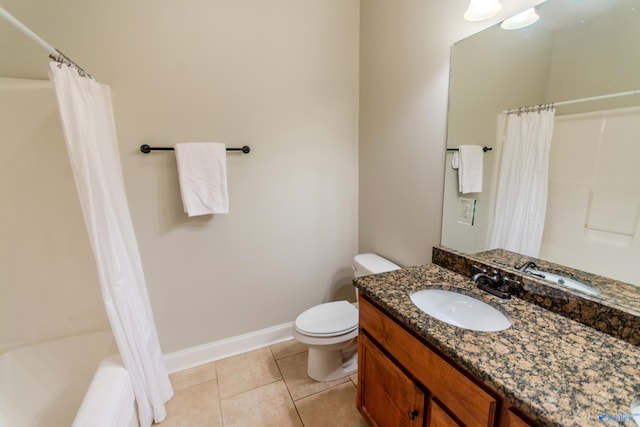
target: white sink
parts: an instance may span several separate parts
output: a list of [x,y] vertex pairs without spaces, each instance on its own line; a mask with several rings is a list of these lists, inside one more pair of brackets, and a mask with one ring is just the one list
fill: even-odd
[[504,330],[511,326],[511,321],[506,315],[493,307],[475,298],[460,293],[438,289],[429,289],[414,292],[410,296],[413,303],[424,312],[437,319],[452,325],[466,329],[478,331],[492,332]]
[[630,411],[631,409],[631,415],[636,425],[640,426],[640,396],[635,399],[634,400],[631,404]]
[[548,281],[556,284],[562,286],[592,295],[596,296],[601,293],[600,289],[579,281],[566,277],[552,273],[544,271],[529,268],[525,271],[535,276],[540,277]]

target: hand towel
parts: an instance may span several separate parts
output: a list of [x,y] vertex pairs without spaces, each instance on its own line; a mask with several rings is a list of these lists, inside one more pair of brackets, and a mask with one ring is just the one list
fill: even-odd
[[452,167],[458,170],[458,176],[459,192],[463,194],[470,193],[478,193],[482,191],[483,169],[483,147],[475,145],[462,145],[458,147],[458,151],[453,153],[452,162]]
[[178,170],[179,182],[184,210],[190,217],[211,214],[227,214],[229,210],[226,165],[226,145],[221,143],[179,143],[174,146]]

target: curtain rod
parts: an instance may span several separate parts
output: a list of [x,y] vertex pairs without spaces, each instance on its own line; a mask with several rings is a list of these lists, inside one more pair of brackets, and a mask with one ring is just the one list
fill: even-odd
[[43,49],[49,53],[49,57],[55,61],[62,63],[65,63],[76,68],[81,76],[85,76],[92,77],[73,61],[59,50],[54,48],[25,25],[18,20],[5,9],[0,6],[0,17],[4,18],[7,22],[13,26],[37,44]]
[[553,108],[559,106],[592,101],[619,97],[632,95],[636,95],[640,94],[640,89],[638,90],[634,90],[598,96],[584,98],[564,101],[559,102],[545,103],[535,106],[531,106],[508,109],[502,111],[503,114],[511,114],[528,111],[536,111],[541,110],[547,108]]

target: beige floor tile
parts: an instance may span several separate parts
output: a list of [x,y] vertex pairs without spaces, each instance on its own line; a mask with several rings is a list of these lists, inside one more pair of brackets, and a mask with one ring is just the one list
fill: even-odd
[[273,355],[276,360],[293,355],[299,353],[307,351],[307,346],[293,339],[287,341],[270,346]]
[[224,399],[234,395],[266,385],[282,379],[274,358],[269,348],[265,347],[260,349],[228,358],[220,360],[216,362],[216,368],[220,397]]
[[213,362],[170,374],[170,380],[173,387],[174,391],[184,389],[199,384],[216,379],[216,375],[215,362]]
[[283,381],[279,381],[221,400],[224,427],[245,427],[249,426],[272,427],[301,427],[302,424],[285,385]]
[[216,381],[214,380],[180,390],[174,392],[174,396],[167,403],[167,418],[158,426],[165,427],[215,427],[222,426],[222,422],[218,390]]
[[366,427],[367,425],[356,408],[356,388],[350,381],[343,384],[317,394],[312,395],[303,399],[296,401],[296,405],[305,427]]
[[310,395],[327,389],[348,381],[348,377],[339,380],[328,382],[318,382],[308,377],[307,372],[307,352],[295,354],[277,361],[279,367],[283,377],[294,401]]

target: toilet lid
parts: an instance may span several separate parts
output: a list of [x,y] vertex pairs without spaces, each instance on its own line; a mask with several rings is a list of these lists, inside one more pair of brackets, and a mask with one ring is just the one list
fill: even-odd
[[311,308],[299,315],[295,322],[295,327],[300,333],[311,336],[331,336],[344,334],[354,330],[358,327],[358,311],[353,305],[346,301],[338,301],[318,305]]

